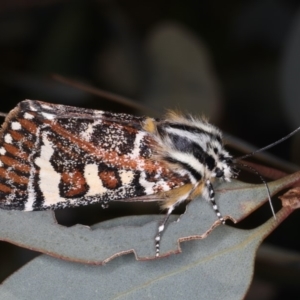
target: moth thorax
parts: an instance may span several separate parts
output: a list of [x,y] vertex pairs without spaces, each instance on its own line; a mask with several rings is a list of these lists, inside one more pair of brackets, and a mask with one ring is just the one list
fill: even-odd
[[229,166],[226,162],[226,159],[230,157],[223,147],[220,132],[209,124],[206,123],[194,122],[190,120],[185,120],[185,124],[164,122],[158,126],[158,132],[166,152],[164,158],[171,163],[176,163],[189,172],[192,177],[197,181],[201,180],[204,177],[217,177],[230,176],[230,170]]

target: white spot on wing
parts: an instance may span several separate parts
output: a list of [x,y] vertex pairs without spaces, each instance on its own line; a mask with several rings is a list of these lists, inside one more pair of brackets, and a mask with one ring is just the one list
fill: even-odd
[[122,185],[129,185],[131,183],[134,178],[134,172],[130,171],[122,170],[120,170],[119,173],[122,183]]
[[98,120],[99,121],[96,121],[92,123],[88,124],[88,126],[86,130],[80,133],[80,135],[84,140],[89,141],[91,140],[91,136],[93,135],[94,131],[94,127],[102,122]]
[[11,135],[10,134],[6,134],[4,137],[4,141],[9,144],[11,144],[13,140]]
[[89,190],[86,196],[94,196],[102,194],[108,191],[107,190],[104,186],[98,174],[98,166],[95,164],[86,164],[84,170],[84,177],[88,186],[89,186]]
[[[35,159],[35,163],[40,169],[39,175],[40,179],[39,184],[40,184],[40,188],[44,196],[44,206],[53,205],[57,203],[65,201],[65,198],[60,197],[59,188],[59,183],[61,178],[60,174],[56,172],[50,162],[50,159],[54,152],[51,142],[47,138],[45,134],[42,136],[44,146],[41,146],[41,155]],[[28,205],[28,209],[32,211],[32,203],[28,202],[27,201],[25,211]]]
[[142,140],[146,134],[145,132],[140,131],[136,134],[135,139],[133,149],[130,155],[129,154],[130,158],[139,158],[140,154],[140,145],[142,144]]
[[37,111],[36,107],[33,105],[33,103],[34,101],[27,99],[25,100],[28,101],[29,101],[29,106],[31,111]]
[[34,118],[35,117],[31,114],[26,112],[25,114],[24,112],[24,118],[29,120]]
[[55,118],[55,115],[48,113],[43,112],[41,113],[45,119],[52,120]]
[[11,128],[14,130],[20,130],[22,127],[20,123],[15,121],[16,122],[12,122],[11,124]]
[[5,155],[6,151],[2,146],[0,149],[0,153],[1,155]]

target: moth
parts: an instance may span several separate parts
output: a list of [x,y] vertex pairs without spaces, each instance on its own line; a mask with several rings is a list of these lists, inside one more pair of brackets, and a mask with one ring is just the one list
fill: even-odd
[[230,181],[236,174],[231,155],[224,149],[221,132],[204,119],[197,119],[191,116],[170,112],[162,119],[135,116],[47,103],[39,101],[26,100],[19,103],[7,116],[0,132],[0,208],[11,210],[34,211],[89,205],[96,202],[101,203],[104,209],[112,201],[137,198],[139,202],[152,196],[159,201],[161,208],[168,211],[159,227],[155,238],[156,248],[156,256],[159,256],[160,239],[169,216],[177,205],[185,201],[190,201],[200,195],[209,200],[220,221],[225,223],[215,202],[213,183],[215,179]]

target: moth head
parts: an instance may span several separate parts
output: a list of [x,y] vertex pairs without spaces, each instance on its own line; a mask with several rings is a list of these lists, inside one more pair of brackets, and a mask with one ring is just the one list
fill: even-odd
[[238,173],[237,169],[235,166],[231,156],[224,150],[226,156],[222,154],[222,155],[219,156],[216,166],[212,172],[212,177],[223,179],[226,181],[230,181],[231,179],[236,177]]
[[176,116],[176,118],[172,116],[173,119],[167,119],[158,124],[158,133],[164,153],[163,158],[167,161],[182,167],[189,172],[195,181],[203,180],[203,178],[219,178],[228,181],[235,176],[236,172],[233,166],[232,159],[228,152],[224,149],[221,132],[215,127],[209,123],[204,119],[197,119],[190,117]]

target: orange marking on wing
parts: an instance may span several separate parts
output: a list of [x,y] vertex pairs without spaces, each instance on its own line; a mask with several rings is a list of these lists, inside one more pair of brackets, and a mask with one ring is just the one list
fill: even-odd
[[[0,191],[7,193],[11,193],[12,191],[13,190],[9,187],[5,185],[0,183]],[[0,203],[1,201],[3,199],[0,199]]]
[[21,171],[29,173],[30,171],[30,166],[23,164],[16,160],[10,157],[6,156],[1,156],[1,161],[5,164],[9,166],[11,166]]
[[28,154],[24,152],[20,151],[21,150],[16,147],[10,144],[4,144],[4,146],[5,150],[13,155],[13,156],[18,157],[25,160],[28,159]]
[[118,187],[119,181],[117,177],[116,179],[115,173],[112,171],[101,171],[103,172],[99,172],[99,176],[102,181],[104,186],[110,188],[110,189],[114,189]]
[[0,177],[2,177],[6,179],[8,179],[8,175],[7,177],[8,173],[7,170],[3,169],[5,168],[0,168]]
[[0,176],[1,176],[6,179],[10,179],[14,182],[20,184],[28,184],[29,181],[27,177],[17,175],[16,173],[11,171],[7,171],[6,169],[2,168],[0,168]]
[[35,125],[32,121],[24,119],[20,119],[17,121],[19,121],[23,128],[24,128],[30,132],[34,133],[38,130],[37,129],[36,123]]
[[9,132],[14,140],[17,141],[22,140],[20,139],[24,138],[24,134],[23,136],[22,134],[18,132],[13,130],[9,130]]
[[14,140],[17,141],[19,141],[23,139],[23,141],[24,145],[25,145],[30,149],[32,149],[34,146],[34,144],[25,137],[25,136],[18,132],[13,130],[10,130],[9,132]]
[[18,183],[19,184],[23,184],[27,185],[29,182],[28,178],[23,176],[20,176],[13,172],[9,172],[10,176],[14,182]]
[[69,189],[68,190],[64,195],[66,197],[73,197],[79,195],[81,195],[86,193],[88,189],[85,179],[83,175],[80,171],[75,170],[74,172],[66,172],[62,173],[61,178],[65,188]]

